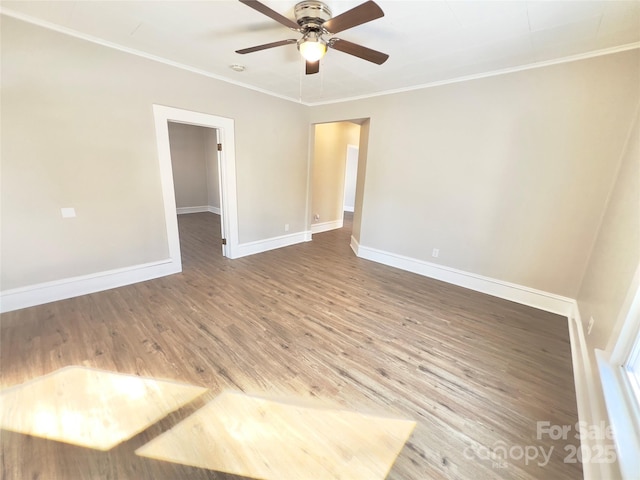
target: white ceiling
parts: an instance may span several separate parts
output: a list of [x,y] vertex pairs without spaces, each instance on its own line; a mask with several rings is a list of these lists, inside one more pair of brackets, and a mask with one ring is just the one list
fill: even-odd
[[[407,89],[544,63],[604,50],[611,51],[640,46],[640,1],[422,1],[376,0],[386,14],[382,18],[340,33],[338,37],[387,53],[391,56],[385,64],[379,66],[331,49],[322,61],[319,75],[304,76],[304,62],[293,45],[242,55],[234,53],[238,49],[289,38],[296,38],[298,34],[235,0],[181,1],[11,1],[2,0],[3,13],[174,62],[211,75],[308,104],[322,103]],[[293,7],[296,1],[264,0],[265,5],[293,19]],[[335,16],[365,1],[326,0]],[[241,73],[231,70],[231,64],[243,64],[247,69]]]

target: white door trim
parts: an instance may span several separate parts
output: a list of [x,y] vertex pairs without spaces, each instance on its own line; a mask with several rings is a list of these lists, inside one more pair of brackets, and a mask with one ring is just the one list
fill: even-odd
[[153,109],[155,124],[157,145],[169,251],[169,255],[172,261],[181,268],[181,260],[174,186],[170,151],[168,121],[213,128],[218,131],[219,143],[223,144],[223,149],[219,156],[220,160],[221,210],[223,224],[222,228],[225,233],[227,242],[225,249],[226,256],[230,258],[236,258],[235,254],[238,249],[238,225],[235,158],[235,140],[234,119],[160,105],[153,104]]

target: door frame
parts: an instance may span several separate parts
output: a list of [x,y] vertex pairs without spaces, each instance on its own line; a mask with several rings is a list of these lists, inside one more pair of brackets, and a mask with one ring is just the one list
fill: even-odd
[[316,126],[323,124],[332,123],[349,122],[358,124],[360,127],[360,132],[358,144],[358,163],[356,187],[356,196],[354,208],[353,225],[351,240],[351,247],[357,255],[360,238],[360,234],[363,212],[364,197],[366,186],[366,169],[368,153],[370,117],[364,117],[360,118],[342,118],[327,120],[316,121],[309,124],[308,166],[306,211],[307,229],[314,234],[312,215],[313,203],[313,171],[315,159],[316,131]]
[[234,258],[238,248],[238,227],[235,152],[235,131],[234,120],[229,118],[177,108],[154,104],[153,109],[162,193],[163,198],[169,255],[172,261],[182,269],[172,164],[170,150],[168,122],[188,124],[216,129],[218,141],[222,146],[222,150],[218,152],[219,164],[221,207],[221,228],[227,243],[223,247],[223,255],[229,258]]
[[[358,172],[357,174],[359,151],[359,145],[347,144],[345,164],[344,184],[343,201],[343,212],[348,211],[352,213],[355,211],[355,199],[358,180]],[[356,153],[355,160],[356,172],[354,190],[354,204],[351,210],[344,210],[347,190],[347,178],[349,170],[349,163],[350,153],[355,151]]]

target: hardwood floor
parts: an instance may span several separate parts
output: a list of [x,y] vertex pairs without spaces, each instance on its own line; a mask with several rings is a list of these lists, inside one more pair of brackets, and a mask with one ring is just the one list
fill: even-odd
[[[583,477],[580,463],[568,463],[571,445],[578,445],[573,428],[568,439],[555,441],[537,434],[537,421],[574,426],[577,418],[567,323],[565,318],[357,258],[349,248],[350,216],[342,229],[314,235],[313,241],[235,260],[222,258],[219,245],[219,216],[206,213],[179,216],[184,273],[121,288],[4,314],[1,319],[0,362],[3,389],[70,365],[80,365],[124,373],[178,381],[209,388],[210,392],[114,449],[104,452],[2,430],[2,479],[240,479],[234,476],[135,456],[134,451],[227,389],[278,398],[310,399],[354,411],[417,421],[416,427],[389,474],[389,479],[573,479]],[[541,448],[546,453],[553,448],[548,464],[542,466]],[[535,447],[538,457],[528,461],[519,455],[526,450],[531,456]]]

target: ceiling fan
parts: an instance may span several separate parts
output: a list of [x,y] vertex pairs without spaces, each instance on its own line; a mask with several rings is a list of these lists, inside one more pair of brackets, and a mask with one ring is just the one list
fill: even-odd
[[265,15],[287,27],[302,34],[301,39],[288,39],[238,50],[235,53],[244,54],[286,45],[295,44],[306,62],[306,74],[314,74],[319,72],[319,62],[329,47],[380,65],[388,59],[389,55],[336,37],[325,39],[324,35],[332,35],[384,16],[384,12],[375,2],[370,0],[333,18],[329,7],[320,1],[314,0],[305,0],[295,5],[294,12],[296,18],[295,22],[273,10],[264,4],[256,0],[238,0],[242,3]]

